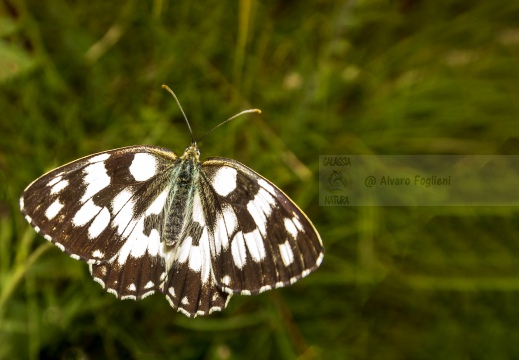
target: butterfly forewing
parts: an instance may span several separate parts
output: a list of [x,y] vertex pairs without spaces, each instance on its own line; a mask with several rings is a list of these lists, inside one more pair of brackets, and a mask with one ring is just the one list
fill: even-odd
[[[146,146],[136,146],[113,150],[88,156],[58,168],[42,176],[27,187],[21,197],[20,204],[22,212],[31,225],[44,237],[72,256],[94,263],[110,260],[120,252],[124,244],[128,245],[128,240],[136,240],[137,230],[141,228],[156,240],[156,232],[160,233],[160,228],[153,233],[151,227],[161,225],[159,220],[152,224],[143,217],[144,213],[163,192],[168,185],[168,175],[173,168],[174,162],[177,157],[173,152],[163,148]],[[163,214],[163,207],[157,205],[148,215],[157,217]]]

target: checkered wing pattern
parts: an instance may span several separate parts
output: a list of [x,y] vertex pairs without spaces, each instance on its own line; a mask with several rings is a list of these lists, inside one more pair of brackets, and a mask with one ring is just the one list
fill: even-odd
[[93,278],[109,292],[122,299],[141,299],[157,291],[163,292],[171,305],[186,315],[192,317],[224,309],[233,294],[253,294],[294,283],[317,268],[323,259],[323,247],[317,231],[303,212],[276,186],[244,165],[230,159],[212,158],[200,163],[198,149],[194,143],[180,157],[168,149],[151,146],[133,146],[104,152],[85,157],[58,168],[42,176],[27,187],[20,199],[21,212],[36,231],[72,257],[88,263]]

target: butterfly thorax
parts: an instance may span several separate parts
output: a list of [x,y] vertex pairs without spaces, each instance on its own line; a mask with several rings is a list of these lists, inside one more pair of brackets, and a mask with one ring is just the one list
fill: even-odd
[[178,243],[184,229],[183,225],[187,223],[185,220],[186,216],[191,216],[188,212],[192,205],[195,187],[200,171],[199,151],[197,145],[193,144],[185,150],[183,155],[176,160],[175,170],[172,174],[172,188],[169,199],[169,212],[166,220],[165,233],[165,242],[166,246],[173,246]]

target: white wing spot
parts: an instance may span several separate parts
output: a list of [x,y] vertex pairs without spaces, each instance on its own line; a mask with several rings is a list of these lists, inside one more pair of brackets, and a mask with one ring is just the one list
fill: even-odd
[[45,217],[46,215],[47,219],[52,220],[61,210],[64,206],[64,205],[59,202],[59,199],[56,199],[47,209],[45,213]]
[[235,232],[237,225],[237,219],[232,207],[228,205],[224,205],[222,208],[223,219],[219,214],[217,217],[214,233],[215,250],[217,255],[219,255],[222,249],[227,250],[229,243],[229,234],[233,234]]
[[201,254],[201,277],[202,283],[206,283],[209,279],[211,271],[212,265],[211,260],[211,256],[209,240],[209,235],[206,227],[204,227],[201,237],[199,241],[199,247]]
[[222,196],[226,196],[230,193],[236,188],[237,172],[238,171],[233,168],[225,166],[218,169],[212,180],[212,185],[215,190],[218,194]]
[[140,298],[143,299],[155,293],[155,291],[153,290],[148,292],[147,292],[141,295]]
[[211,308],[210,308],[208,313],[210,314],[216,311],[221,311],[221,307],[215,306]]
[[160,239],[160,235],[157,229],[152,229],[150,232],[148,243],[147,251],[149,255],[154,256],[159,255],[157,254],[162,254],[162,249]]
[[264,188],[261,188],[252,200],[247,203],[247,209],[253,218],[261,234],[265,237],[267,232],[266,228],[267,222],[267,218],[271,215],[275,201],[271,194],[267,192]]
[[51,189],[50,194],[56,194],[58,193],[69,185],[69,181],[67,180],[63,180],[55,184]]
[[272,289],[273,288],[269,285],[265,285],[263,286],[259,289],[260,294],[261,293]]
[[25,218],[27,222],[32,223],[32,219],[29,215],[25,215]]
[[280,244],[278,245],[282,260],[285,266],[289,266],[293,262],[294,258],[293,252],[290,245],[290,244],[288,240],[284,242],[286,243]]
[[229,246],[229,234],[233,234],[236,230],[236,225],[238,224],[238,220],[235,216],[234,211],[230,205],[222,205],[222,212],[217,215],[215,223],[215,227],[213,232],[214,236],[214,241],[215,251],[216,255],[219,255],[223,248],[226,251]]
[[227,229],[229,233],[233,233],[236,229],[237,225],[237,218],[234,211],[230,205],[224,205],[222,208],[224,218]]
[[[191,237],[186,238],[182,244],[179,262],[183,263],[188,260],[188,265],[190,269],[196,272],[200,272],[201,279],[203,283],[207,282],[209,278],[211,267],[211,256],[209,246],[209,236],[206,228],[204,228],[198,246],[193,246]],[[186,253],[188,254],[186,259]]]
[[231,243],[231,249],[233,260],[236,266],[241,269],[245,265],[246,261],[246,253],[245,242],[241,231],[234,236],[234,237]]
[[132,192],[127,189],[123,190],[113,199],[112,203],[113,213],[116,215],[113,221],[114,227],[117,227],[117,234],[122,235],[125,230],[128,226],[132,219],[134,215],[134,203],[131,199],[133,195]]
[[40,228],[38,226],[34,226],[34,230],[38,233],[40,232]]
[[304,229],[302,225],[299,221],[296,214],[294,214],[294,218],[293,216],[292,221],[296,227],[299,231],[304,232]]
[[144,217],[141,217],[137,222],[137,223],[127,240],[127,242],[132,242],[130,256],[134,258],[138,258],[142,257],[145,253],[152,237],[151,241],[155,242],[158,240],[154,238],[160,236],[157,231],[151,231],[149,236],[144,235]]
[[228,246],[228,238],[226,226],[223,216],[219,212],[216,215],[215,227],[213,232],[214,236],[214,240],[215,254],[220,255],[224,242],[226,247]]
[[20,206],[20,209],[23,210],[24,208],[24,201],[23,197],[24,196],[20,197],[20,204],[19,202]]
[[148,283],[143,287],[146,289],[153,288],[154,286],[154,282],[150,281],[148,281]]
[[131,200],[133,194],[130,190],[126,189],[123,189],[112,201],[112,205],[114,213],[118,213],[126,204],[127,202]]
[[258,182],[259,185],[263,188],[267,190],[270,194],[275,195],[276,193],[275,189],[270,183],[263,179],[259,179]]
[[[191,314],[186,310],[182,308],[178,308],[177,311],[182,313],[183,314],[188,317],[192,317],[192,314]],[[174,307],[177,305],[171,305]],[[183,298],[186,299],[187,301],[187,298]]]
[[175,308],[176,306],[176,305],[173,301],[169,296],[166,296],[166,300],[167,300],[171,307]]
[[102,258],[104,257],[104,253],[99,250],[95,250],[92,254],[93,257],[96,258]]
[[321,253],[318,258],[316,262],[316,265],[319,266],[320,266],[324,257],[324,253]]
[[284,224],[286,229],[295,240],[297,237],[298,231],[291,219],[285,218],[284,220]]
[[99,278],[95,277],[93,277],[93,280],[98,283],[104,288],[105,288],[105,284],[103,280]]
[[[133,236],[133,232],[137,229],[142,226],[143,229],[143,220],[141,223],[140,219],[138,220],[136,224],[132,231],[118,252],[117,257],[117,261],[119,265],[124,265],[129,255],[133,250],[134,245],[135,241],[135,237]],[[140,223],[142,224],[140,227],[139,224]]]
[[95,218],[88,230],[88,235],[90,239],[93,239],[100,235],[102,231],[106,229],[106,228],[110,222],[110,214],[109,210],[105,207],[104,207]]
[[180,263],[185,263],[187,260],[190,254],[190,250],[192,246],[192,237],[188,237],[183,240],[183,241],[177,255],[177,258]]
[[61,244],[57,242],[53,244],[58,247],[60,250],[64,252],[65,251],[65,247]]
[[262,237],[257,228],[251,232],[243,234],[244,239],[250,254],[252,258],[255,262],[259,262],[265,258],[266,254],[264,245]]
[[176,297],[175,291],[173,287],[170,287],[168,290],[168,291],[172,297]]
[[132,283],[128,286],[128,290],[131,291],[136,291],[136,287],[134,283]]
[[156,171],[156,160],[154,156],[146,153],[136,153],[129,169],[132,175],[136,181],[145,181],[149,179],[155,175]]
[[110,185],[110,178],[107,174],[104,162],[98,162],[90,165],[86,167],[83,171],[85,175],[83,180],[87,187],[85,192],[80,200],[81,203],[83,203],[105,188]]
[[193,199],[193,211],[192,209],[193,221],[194,221],[198,222],[202,227],[205,226],[204,212],[203,209],[200,197],[198,192],[196,192]]
[[131,223],[136,225],[132,229],[128,229],[129,235],[118,253],[117,262],[121,265],[125,264],[128,257],[139,258],[143,256],[147,250],[151,255],[159,253],[160,249],[160,235],[156,229],[151,229],[149,236],[144,235],[144,217],[140,217],[136,222]]
[[265,189],[264,188],[260,188],[260,189],[256,195],[254,200],[259,202],[258,203],[258,204],[263,211],[268,215],[272,212],[272,207],[275,206],[276,202],[275,198]]
[[262,211],[258,209],[254,203],[254,200],[251,200],[247,205],[247,209],[254,221],[261,234],[265,235],[266,233],[266,226],[267,220],[265,215]]
[[231,279],[229,275],[225,275],[221,280],[221,282],[225,285],[229,286],[230,284]]
[[49,241],[52,241],[52,237],[49,235],[44,235],[44,238]]
[[185,305],[189,305],[189,301],[187,297],[184,297],[181,301],[182,304]]
[[80,257],[79,256],[75,254],[71,254],[70,257],[76,260],[80,260]]
[[169,187],[168,187],[162,191],[155,199],[150,206],[146,211],[146,215],[150,215],[153,214],[157,215],[163,210],[169,191]]
[[188,259],[189,259],[189,268],[194,271],[199,272],[200,272],[202,265],[202,255],[201,250],[199,246],[191,246]]
[[242,290],[241,293],[241,295],[251,295],[251,292],[248,290]]
[[92,219],[101,211],[101,207],[94,205],[92,198],[82,205],[82,207],[78,211],[72,220],[75,227],[82,226],[88,223]]
[[103,161],[107,160],[110,156],[111,155],[107,153],[103,153],[96,156],[94,156],[88,160],[90,163],[94,163]]
[[61,181],[62,177],[61,175],[59,176],[58,176],[54,178],[47,183],[47,186],[51,187],[60,181]]

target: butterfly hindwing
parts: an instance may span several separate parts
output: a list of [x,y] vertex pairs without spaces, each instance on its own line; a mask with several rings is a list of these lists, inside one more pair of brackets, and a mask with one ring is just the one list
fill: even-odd
[[204,209],[213,242],[213,264],[215,280],[219,288],[228,293],[252,294],[293,283],[308,274],[319,266],[323,257],[323,249],[320,237],[312,224],[298,207],[280,190],[275,185],[244,165],[234,160],[221,158],[210,158],[203,163],[200,189],[204,189]]
[[161,284],[165,274],[165,270],[164,263],[160,256],[152,255],[146,253],[140,257],[136,257],[128,256],[123,266],[116,261],[97,264],[90,264],[90,272],[95,281],[99,283],[104,288],[118,298],[138,300],[150,295],[161,289]]
[[[204,191],[194,183],[189,204],[180,238],[173,251],[169,251],[166,259],[167,275],[163,291],[171,305],[188,316],[203,315],[223,310],[232,296],[218,289],[214,280],[213,261],[211,247],[214,240],[210,236],[209,228],[206,219],[202,201]],[[200,175],[198,167],[194,174]]]

